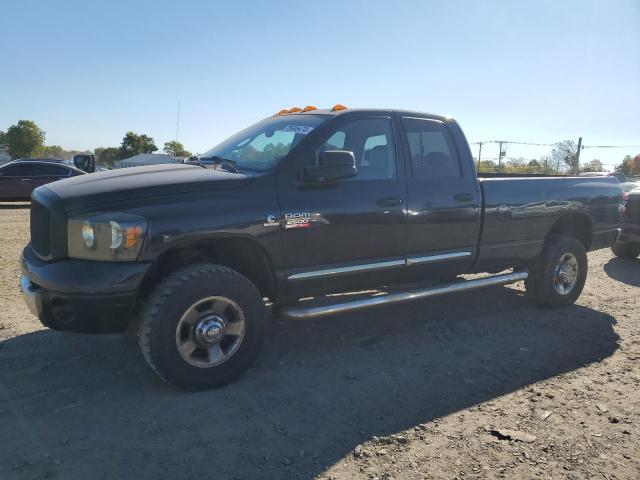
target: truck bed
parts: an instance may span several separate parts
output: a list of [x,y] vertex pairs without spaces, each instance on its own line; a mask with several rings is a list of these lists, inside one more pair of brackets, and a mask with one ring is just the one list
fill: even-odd
[[583,240],[589,250],[595,249],[612,242],[616,235],[619,222],[620,187],[615,177],[556,177],[533,175],[490,174],[490,178],[481,174],[479,180],[483,200],[482,207],[482,225],[475,270],[482,271],[526,262],[541,253],[546,237],[560,218],[570,216],[575,228],[585,231]]

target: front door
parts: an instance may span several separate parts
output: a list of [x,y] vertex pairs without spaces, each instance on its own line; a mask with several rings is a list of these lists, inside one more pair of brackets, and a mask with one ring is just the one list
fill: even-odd
[[[396,148],[396,130],[391,116],[360,116],[356,114],[346,117],[293,159],[294,165],[281,171],[278,180],[278,193],[283,216],[282,236],[285,267],[279,276],[287,293],[293,297],[302,296],[306,290],[314,293],[366,288],[392,278],[403,270],[406,235],[406,184]],[[345,150],[353,152],[356,162],[357,173],[355,177],[326,184],[307,184],[299,181],[299,174],[306,164],[317,162],[319,153],[325,150]]]

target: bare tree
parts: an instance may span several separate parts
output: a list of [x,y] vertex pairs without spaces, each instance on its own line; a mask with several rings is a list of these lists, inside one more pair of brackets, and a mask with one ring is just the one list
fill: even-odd
[[554,163],[554,167],[559,171],[561,166],[565,166],[569,173],[576,174],[579,172],[579,167],[577,153],[577,146],[575,142],[571,140],[563,140],[563,141],[556,143],[551,153],[552,159]]

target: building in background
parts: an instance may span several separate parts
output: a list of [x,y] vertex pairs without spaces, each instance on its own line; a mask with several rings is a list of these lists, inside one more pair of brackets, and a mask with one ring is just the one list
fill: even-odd
[[165,164],[182,163],[182,160],[165,154],[142,153],[129,158],[120,160],[114,163],[114,169],[132,167]]
[[11,161],[12,159],[5,147],[4,145],[0,145],[0,165],[2,165]]

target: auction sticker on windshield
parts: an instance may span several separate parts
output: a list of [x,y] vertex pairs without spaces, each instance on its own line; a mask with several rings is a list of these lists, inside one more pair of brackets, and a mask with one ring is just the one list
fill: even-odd
[[285,132],[291,132],[305,135],[312,131],[314,127],[303,125],[288,125],[283,128],[284,133]]

